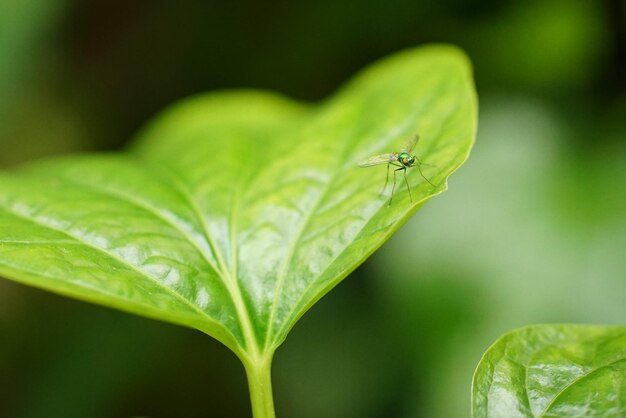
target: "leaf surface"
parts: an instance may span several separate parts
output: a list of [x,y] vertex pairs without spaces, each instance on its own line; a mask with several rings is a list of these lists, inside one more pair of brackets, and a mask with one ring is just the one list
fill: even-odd
[[[192,98],[172,107],[144,129],[127,153],[74,156],[35,163],[0,176],[0,273],[9,278],[66,295],[198,329],[220,340],[242,358],[273,352],[301,315],[392,235],[424,201],[446,189],[448,176],[466,160],[475,136],[477,106],[469,63],[460,51],[443,45],[403,51],[368,68],[330,99],[316,106],[299,104],[276,95],[254,91],[221,92]],[[373,155],[397,151],[406,140],[417,133],[421,135],[415,153],[426,164],[420,169],[435,187],[426,182],[415,167],[406,171],[412,202],[399,172],[392,206],[388,206],[390,188],[380,197],[387,167],[358,168],[357,163]]]
[[473,386],[473,417],[622,417],[626,416],[626,327],[571,325],[539,325],[520,329],[504,335],[485,353],[475,372]]

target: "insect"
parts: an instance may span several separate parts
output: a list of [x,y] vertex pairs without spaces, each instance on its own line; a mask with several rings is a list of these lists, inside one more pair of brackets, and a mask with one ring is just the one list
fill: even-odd
[[389,179],[389,168],[391,164],[397,167],[394,171],[394,180],[391,195],[388,206],[391,206],[391,204],[396,185],[396,173],[403,170],[404,178],[411,201],[413,201],[409,184],[406,175],[406,169],[412,167],[417,166],[421,176],[430,184],[434,187],[434,184],[429,181],[422,173],[421,168],[422,163],[415,155],[411,155],[419,139],[419,135],[415,135],[408,140],[402,147],[399,152],[376,155],[369,158],[359,163],[358,166],[364,168],[378,165],[387,164],[387,176],[384,188],[381,192],[381,196],[386,189]]

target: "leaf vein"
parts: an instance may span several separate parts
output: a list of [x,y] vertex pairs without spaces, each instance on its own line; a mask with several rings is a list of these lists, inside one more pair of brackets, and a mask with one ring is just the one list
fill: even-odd
[[585,373],[577,377],[571,382],[561,389],[554,397],[550,402],[538,416],[540,418],[545,416],[552,406],[558,399],[558,398],[570,388],[582,380],[591,375],[601,370],[612,366],[622,361],[626,360],[626,357],[624,357],[592,369]]
[[182,176],[169,166],[162,164],[158,166],[167,177],[172,188],[178,192],[187,203],[199,221],[202,229],[202,233],[209,246],[215,255],[219,266],[220,276],[229,294],[236,311],[244,335],[243,348],[249,343],[253,343],[251,327],[249,316],[239,288],[235,278],[231,277],[223,257],[217,246],[215,241],[209,229],[204,216],[193,195],[181,181]]
[[107,250],[66,231],[55,227],[35,219],[19,213],[5,207],[1,207],[5,212],[14,216],[20,219],[26,220],[39,226],[45,228],[61,233],[76,241],[81,244],[100,252],[105,255],[117,261],[131,270],[135,271],[178,299],[188,306],[194,311],[210,321],[215,322],[210,316],[191,301],[173,289],[167,286],[154,277],[150,275],[136,266],[128,262],[128,260],[122,258]]
[[76,179],[64,177],[65,180],[75,185],[95,190],[106,196],[114,198],[123,202],[129,203],[150,213],[176,230],[195,248],[213,271],[219,275],[219,270],[206,252],[196,241],[192,236],[173,220],[162,214],[158,208],[141,199],[138,199],[130,195],[92,183],[86,183]]

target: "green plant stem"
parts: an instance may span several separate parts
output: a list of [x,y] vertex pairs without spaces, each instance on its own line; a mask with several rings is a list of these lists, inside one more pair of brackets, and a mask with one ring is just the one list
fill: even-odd
[[256,418],[275,418],[271,380],[271,370],[272,356],[262,359],[258,361],[250,361],[244,362],[248,381],[253,417]]

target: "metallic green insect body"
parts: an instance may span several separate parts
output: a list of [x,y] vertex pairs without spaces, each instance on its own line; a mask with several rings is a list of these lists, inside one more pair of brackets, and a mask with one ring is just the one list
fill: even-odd
[[369,167],[378,165],[387,164],[387,176],[384,188],[381,192],[381,196],[386,189],[389,179],[389,166],[392,165],[399,167],[394,170],[394,180],[391,195],[388,206],[391,205],[396,184],[396,173],[403,170],[404,178],[411,201],[413,201],[409,184],[406,175],[406,169],[415,166],[417,166],[421,176],[430,184],[434,187],[434,186],[423,174],[420,167],[422,164],[416,156],[410,154],[414,149],[419,139],[419,135],[416,135],[409,140],[408,140],[400,150],[400,152],[383,154],[371,157],[368,159],[359,163],[359,167]]

